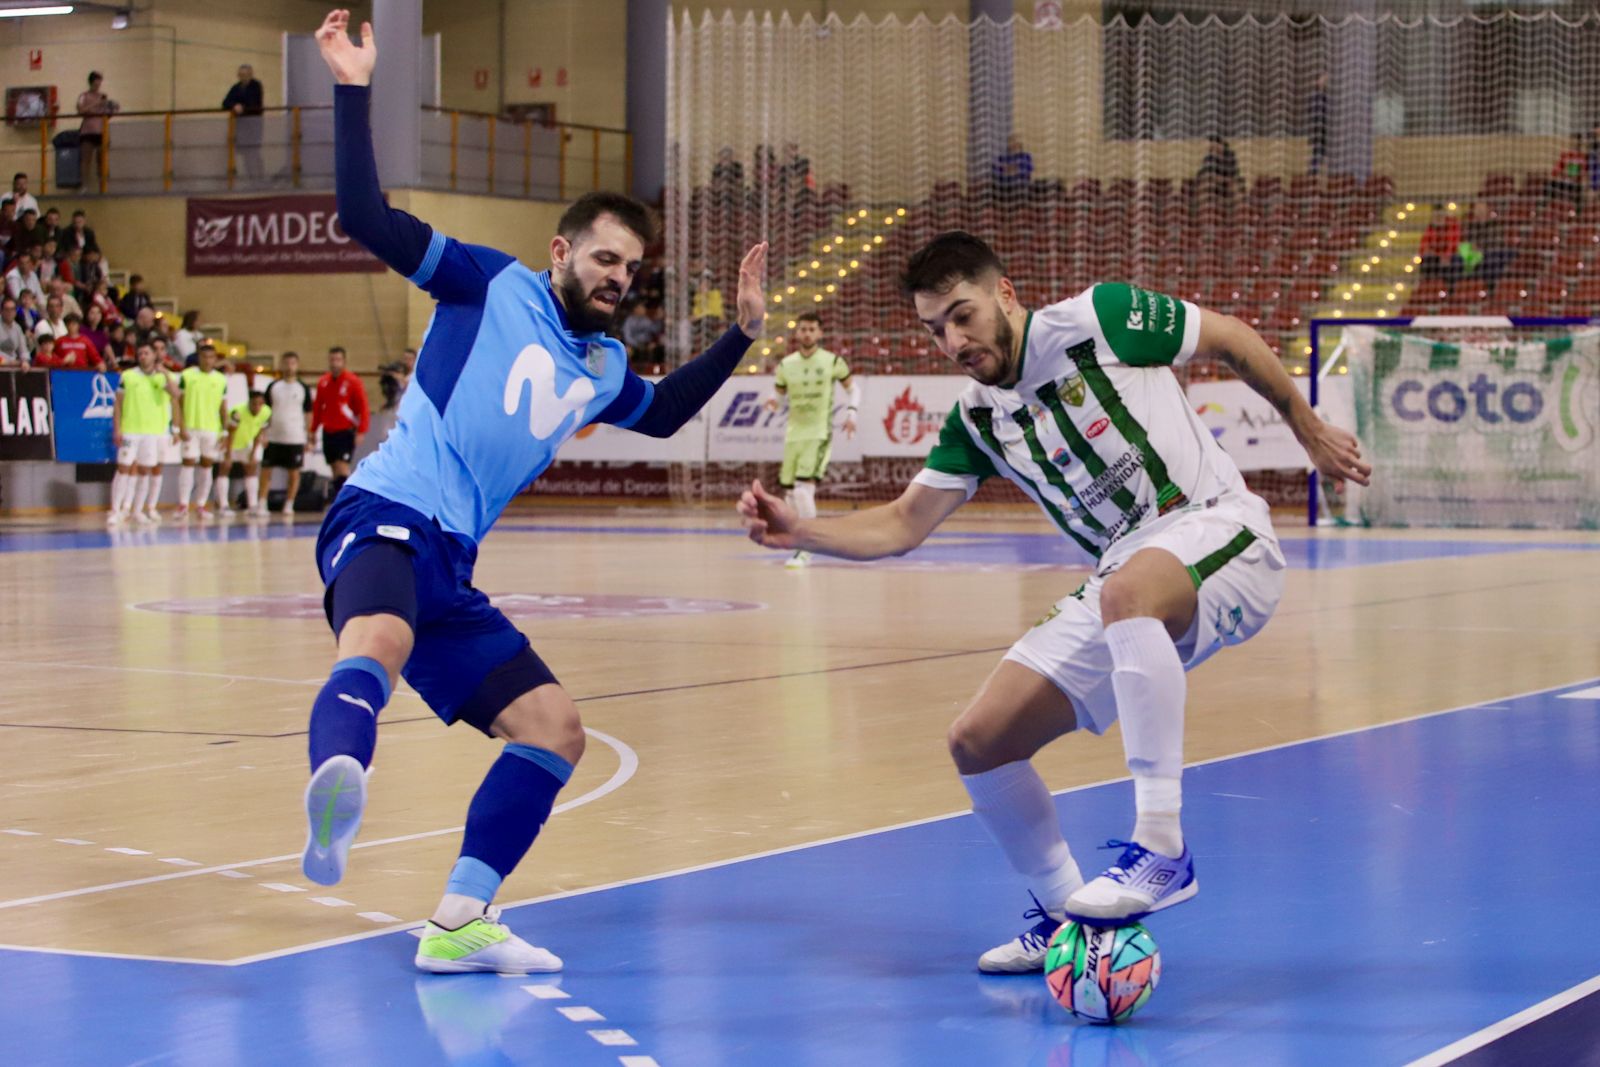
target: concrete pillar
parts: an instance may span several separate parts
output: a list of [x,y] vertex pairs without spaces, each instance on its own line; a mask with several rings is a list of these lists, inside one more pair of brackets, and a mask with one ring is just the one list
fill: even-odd
[[[969,0],[969,16],[975,23],[970,32],[969,70],[968,181],[978,181],[988,178],[995,158],[1004,152],[1012,129],[1014,48],[1011,22],[1014,13],[1013,0]],[[989,21],[978,22],[985,15]]]
[[421,117],[422,89],[418,57],[422,33],[422,0],[373,0],[373,23],[379,57],[372,90],[372,123],[379,180],[384,189],[416,187],[421,182]]
[[667,107],[667,49],[666,34],[670,9],[668,0],[628,0],[626,46],[626,124],[633,137],[633,178],[631,195],[652,204],[660,198],[665,178]]

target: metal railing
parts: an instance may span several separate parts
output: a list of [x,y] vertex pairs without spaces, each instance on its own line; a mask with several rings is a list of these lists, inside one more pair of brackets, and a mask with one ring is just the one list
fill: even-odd
[[[145,195],[170,192],[193,193],[332,187],[334,175],[333,109],[329,107],[269,108],[260,116],[237,116],[221,109],[125,112],[105,117],[101,145],[80,149],[91,168],[78,187],[52,186],[57,175],[55,134],[76,127],[79,117],[59,114],[38,121],[36,144],[29,131],[18,129],[0,140],[0,166],[39,174],[35,188],[59,195],[77,188],[106,195]],[[422,116],[422,188],[531,199],[562,200],[597,188],[628,189],[632,174],[632,136],[625,130],[582,125],[513,121],[485,113],[425,107]]]

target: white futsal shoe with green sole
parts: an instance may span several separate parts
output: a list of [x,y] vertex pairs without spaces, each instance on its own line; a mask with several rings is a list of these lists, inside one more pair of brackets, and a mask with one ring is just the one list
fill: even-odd
[[424,926],[414,962],[420,970],[435,974],[482,972],[509,974],[552,973],[562,971],[563,961],[546,950],[532,945],[512,933],[500,919],[500,909],[489,905],[482,916],[455,930],[447,930],[430,921]]

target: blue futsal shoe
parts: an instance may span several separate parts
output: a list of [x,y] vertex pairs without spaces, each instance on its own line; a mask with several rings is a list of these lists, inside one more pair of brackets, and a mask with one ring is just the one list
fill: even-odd
[[1128,925],[1194,897],[1198,891],[1192,854],[1186,844],[1183,855],[1174,858],[1155,853],[1134,842],[1111,840],[1103,847],[1124,849],[1116,863],[1072,894],[1064,905],[1067,919],[1092,927],[1114,927]]
[[342,879],[350,850],[360,826],[366,800],[367,772],[353,756],[337,755],[326,759],[312,775],[305,792],[305,806],[308,823],[308,836],[301,867],[307,878],[320,885],[335,885]]

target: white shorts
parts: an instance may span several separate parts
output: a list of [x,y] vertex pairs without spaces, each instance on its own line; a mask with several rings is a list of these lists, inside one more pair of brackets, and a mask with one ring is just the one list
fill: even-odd
[[1112,663],[1098,606],[1104,580],[1137,552],[1152,547],[1172,553],[1188,568],[1197,588],[1198,606],[1194,624],[1177,648],[1186,670],[1193,669],[1224,646],[1240,644],[1258,632],[1276,611],[1285,583],[1285,560],[1269,525],[1253,516],[1249,527],[1241,523],[1242,509],[1228,504],[1181,513],[1152,533],[1112,546],[1091,578],[1079,590],[1064,598],[1012,646],[1005,658],[1019,663],[1046,677],[1073,700],[1081,727],[1100,735],[1117,719],[1117,706],[1111,683]]
[[215,463],[221,458],[221,433],[217,431],[197,431],[191,430],[188,434],[188,440],[181,442],[181,458],[186,461],[195,461],[203,459],[208,463]]
[[122,466],[155,467],[161,465],[161,456],[168,434],[124,434],[122,443],[117,454],[117,465]]
[[228,455],[228,462],[242,464],[247,466],[257,461],[258,457],[255,454],[253,448],[246,448],[238,449],[230,449]]

